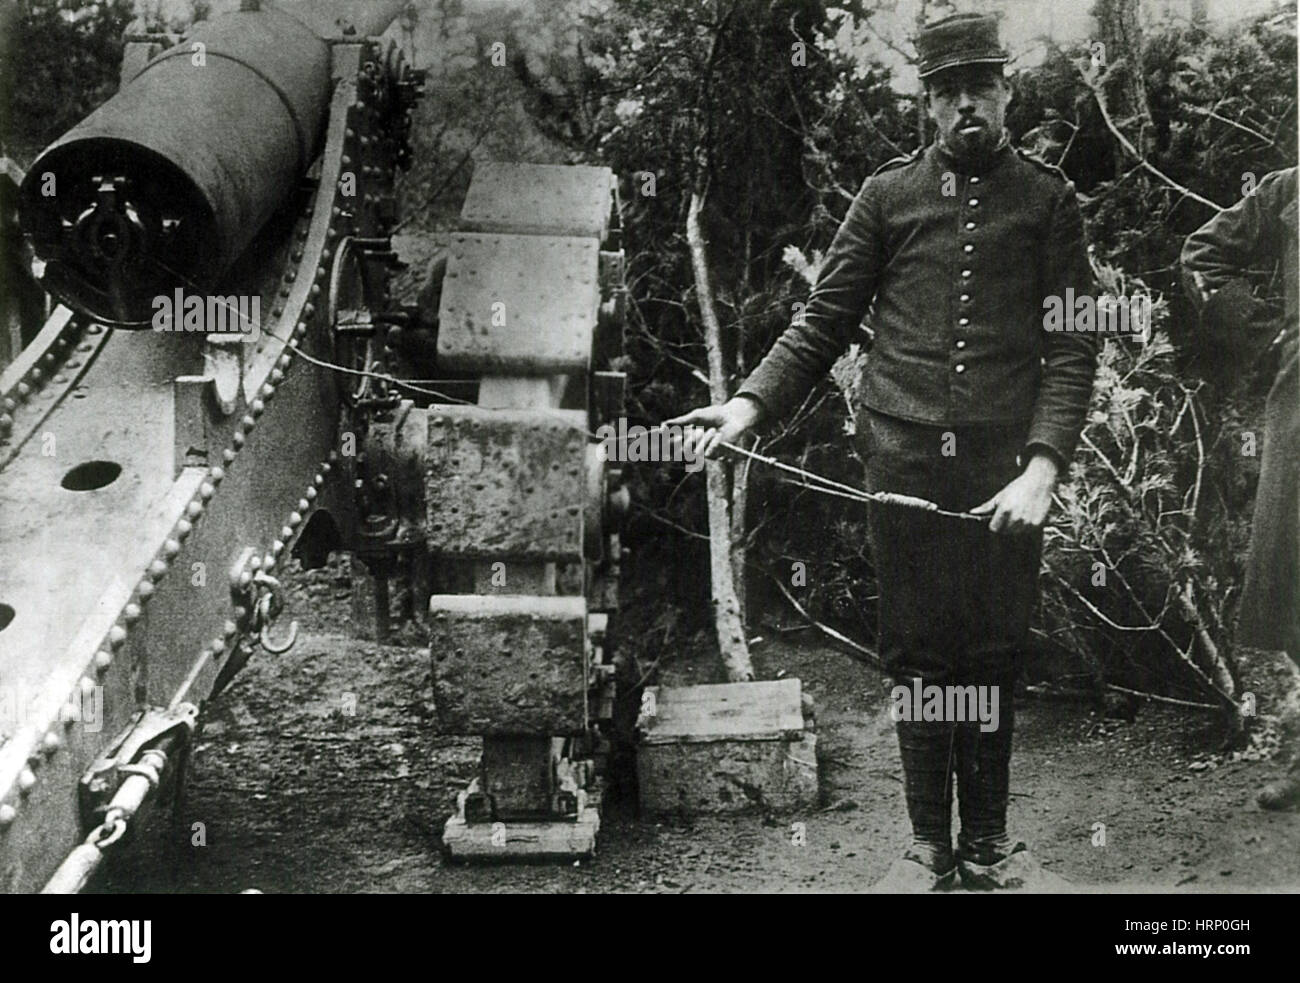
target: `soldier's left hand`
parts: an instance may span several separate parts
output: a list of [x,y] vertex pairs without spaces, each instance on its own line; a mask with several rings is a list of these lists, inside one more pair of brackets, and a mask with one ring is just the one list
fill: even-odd
[[1022,473],[986,502],[971,510],[975,514],[993,514],[989,527],[993,533],[1031,533],[1041,529],[1049,512],[1058,474],[1057,464],[1051,455],[1039,452],[1033,456]]

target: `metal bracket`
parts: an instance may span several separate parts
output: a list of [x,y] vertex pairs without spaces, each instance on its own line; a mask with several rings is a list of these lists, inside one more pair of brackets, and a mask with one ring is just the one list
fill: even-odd
[[289,651],[296,643],[299,627],[297,620],[291,621],[286,639],[277,642],[271,638],[271,627],[284,609],[284,590],[280,581],[261,569],[261,562],[253,548],[245,548],[230,573],[231,600],[234,606],[235,649],[220,670],[209,694],[209,700],[217,697],[254,654],[254,645],[242,636],[252,636],[266,652],[277,655]]
[[182,703],[169,709],[148,707],[136,712],[130,722],[89,766],[78,784],[79,809],[83,832],[89,832],[102,822],[107,809],[122,780],[130,773],[126,769],[137,764],[144,753],[175,732],[182,731],[180,745],[187,744],[197,725],[198,708],[192,703]]

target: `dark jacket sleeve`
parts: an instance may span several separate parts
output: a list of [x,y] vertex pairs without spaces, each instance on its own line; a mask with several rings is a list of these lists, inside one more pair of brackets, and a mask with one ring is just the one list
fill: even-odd
[[1274,172],[1265,176],[1254,192],[1210,220],[1186,239],[1181,255],[1184,288],[1197,310],[1201,311],[1212,294],[1242,277],[1245,269],[1262,257],[1277,254],[1282,211],[1286,191],[1282,172]]
[[[1099,349],[1098,334],[1091,332],[1048,331],[1044,328],[1042,377],[1026,444],[1045,446],[1057,455],[1062,468],[1068,468],[1084,422],[1091,397]],[[1066,183],[1055,201],[1045,256],[1044,296],[1068,297],[1067,290],[1072,289],[1075,296],[1093,294],[1094,282],[1087,255],[1083,224],[1072,183]]]
[[831,244],[802,318],[797,316],[736,393],[755,397],[763,404],[768,420],[778,419],[790,413],[849,346],[872,301],[886,256],[885,241],[875,181],[869,177],[858,192]]

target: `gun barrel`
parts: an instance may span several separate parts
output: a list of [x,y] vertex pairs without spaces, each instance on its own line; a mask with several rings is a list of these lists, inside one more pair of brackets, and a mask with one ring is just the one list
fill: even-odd
[[197,25],[182,42],[153,58],[107,102],[44,151],[29,170],[21,192],[20,219],[37,255],[45,262],[45,285],[54,295],[101,320],[123,326],[143,326],[152,318],[154,298],[181,290],[206,291],[239,256],[274,212],[289,200],[298,180],[319,153],[331,89],[330,38],[379,34],[403,7],[397,0],[374,3],[306,3],[234,12]]

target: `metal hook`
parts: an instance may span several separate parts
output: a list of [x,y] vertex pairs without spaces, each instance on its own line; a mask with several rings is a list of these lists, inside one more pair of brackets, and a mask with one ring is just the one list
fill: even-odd
[[273,654],[282,654],[290,650],[295,645],[299,626],[297,620],[291,620],[287,639],[282,643],[273,643],[269,636],[270,624],[264,624],[259,635],[259,642],[263,649]]
[[257,604],[257,621],[260,627],[259,642],[263,649],[272,654],[282,654],[290,650],[296,642],[298,630],[298,624],[296,620],[291,621],[287,638],[283,643],[272,642],[270,632],[271,624],[284,606],[282,585],[276,578],[259,571],[254,577],[254,582],[268,589]]

